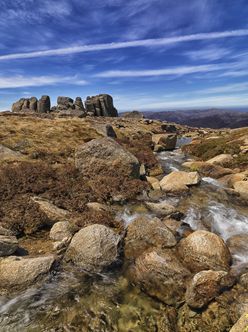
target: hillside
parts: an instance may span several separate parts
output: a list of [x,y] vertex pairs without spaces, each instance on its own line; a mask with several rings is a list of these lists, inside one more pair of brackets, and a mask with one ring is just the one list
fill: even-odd
[[213,129],[224,128],[237,128],[244,127],[248,126],[248,112],[232,111],[228,110],[214,109],[210,109],[206,110],[188,110],[172,111],[150,112],[144,112],[145,117],[152,119],[160,119],[158,120],[173,122],[190,126],[194,127],[215,128]]

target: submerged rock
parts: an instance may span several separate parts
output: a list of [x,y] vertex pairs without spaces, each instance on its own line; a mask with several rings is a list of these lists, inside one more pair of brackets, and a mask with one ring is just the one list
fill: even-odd
[[186,191],[188,191],[190,186],[199,184],[201,179],[198,173],[196,172],[172,171],[169,175],[167,175],[160,181],[160,185],[163,191],[168,192],[174,193],[178,193]]
[[156,249],[156,250],[147,252],[143,254],[136,259],[135,265],[132,271],[132,277],[136,283],[140,285],[149,295],[157,298],[168,305],[175,305],[180,303],[184,300],[184,296],[186,288],[186,282],[190,276],[190,272],[182,265],[175,255],[172,250],[162,250]]
[[180,241],[178,251],[184,262],[187,267],[193,272],[199,272],[203,270],[225,271],[229,270],[230,265],[231,261],[231,255],[229,249],[221,238],[215,234],[207,231],[202,230],[198,230],[189,235],[188,237]]
[[163,216],[168,216],[176,212],[176,208],[172,205],[164,201],[165,202],[152,203],[154,202],[145,202],[145,204],[148,209],[156,214],[165,217]]
[[228,276],[227,272],[223,271],[216,271],[209,270],[205,271],[202,271],[196,274],[188,285],[186,293],[186,303],[191,307],[197,309],[201,308],[206,305],[219,294],[221,290],[225,287],[230,286],[230,280],[226,277]]
[[41,277],[47,274],[50,270],[55,260],[54,256],[42,256],[33,258],[25,257],[18,257],[14,256],[12,257],[4,258],[0,260],[0,288],[13,290],[21,287],[30,285],[37,281]]
[[147,249],[156,247],[159,248],[167,248],[175,246],[177,242],[175,237],[173,234],[161,220],[157,218],[150,219],[146,217],[141,217],[136,219],[128,225],[127,232],[125,239],[125,256],[128,258],[135,258],[142,254]]
[[96,273],[100,272],[107,267],[116,261],[118,257],[119,252],[118,247],[120,240],[120,236],[111,229],[103,225],[95,224],[86,227],[82,229],[74,235],[70,244],[67,250],[65,257],[66,261],[72,261],[74,264],[87,271]]

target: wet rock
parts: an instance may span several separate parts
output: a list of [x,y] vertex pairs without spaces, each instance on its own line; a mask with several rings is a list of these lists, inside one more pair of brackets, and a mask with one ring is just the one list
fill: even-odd
[[41,97],[38,102],[37,109],[39,113],[49,113],[50,111],[51,106],[50,97],[45,95]]
[[173,134],[155,134],[152,136],[152,140],[155,145],[154,150],[156,152],[171,150],[175,149],[177,140],[177,135]]
[[11,256],[13,257],[4,258],[0,260],[0,287],[3,289],[11,289],[11,290],[32,284],[37,281],[37,279],[47,274],[50,270],[55,260],[54,256],[43,256],[32,258],[26,257],[28,258],[19,257]]
[[168,175],[163,178],[160,182],[160,185],[163,191],[168,192],[174,193],[178,193],[186,191],[188,191],[190,186],[199,184],[201,179],[198,173],[196,172],[172,171],[169,175]]
[[213,233],[203,230],[199,230],[194,232],[184,239],[180,241],[178,251],[186,266],[193,272],[199,272],[203,270],[225,271],[229,270],[229,266],[231,262],[231,256],[228,248],[224,242],[220,237]]
[[180,227],[182,226],[182,222],[179,220],[174,219],[170,218],[167,218],[162,220],[165,225],[169,228],[174,235],[175,236],[176,236]]
[[113,127],[109,124],[107,124],[106,127],[106,133],[107,137],[116,138],[117,138],[116,132],[114,131]]
[[226,241],[226,243],[232,255],[234,255],[238,253],[239,255],[243,255],[245,257],[248,251],[248,234],[240,234],[232,236]]
[[163,202],[156,203],[150,202],[145,202],[145,204],[148,209],[156,214],[164,217],[165,216],[171,215],[171,214],[176,212],[176,208],[172,205],[167,203],[168,202],[163,201]]
[[101,271],[116,261],[118,257],[118,247],[120,240],[120,236],[116,234],[113,230],[103,225],[95,224],[86,227],[82,229],[77,233],[73,237],[69,246],[66,253],[65,261],[72,261],[76,265],[82,268],[87,271],[96,273]]
[[65,238],[70,238],[72,235],[71,229],[70,225],[68,221],[61,221],[54,224],[50,231],[50,238],[55,241],[61,241]]
[[113,104],[113,99],[110,95],[106,94],[102,94],[95,96],[91,97],[87,97],[86,101],[85,102],[85,106],[87,113],[91,113],[96,116],[114,117],[118,117],[118,113],[116,109]]
[[150,184],[154,191],[155,190],[161,190],[160,183],[158,179],[154,177],[147,176],[146,179],[149,184]]
[[248,329],[248,313],[244,313],[241,317],[234,325],[231,329],[230,332],[246,332]]
[[183,266],[171,250],[161,250],[157,249],[152,251],[146,252],[137,258],[133,269],[130,276],[133,278],[134,282],[141,286],[150,296],[155,297],[169,305],[176,305],[183,301],[186,288],[186,282],[190,276],[190,272]]
[[227,276],[228,276],[227,272],[223,271],[215,271],[210,270],[206,271],[202,271],[196,274],[188,285],[186,293],[186,302],[191,308],[198,309],[203,307],[206,305],[220,293],[223,288],[230,285]]
[[235,191],[239,193],[241,197],[244,197],[242,198],[248,199],[248,181],[239,181],[235,182],[233,186]]
[[69,212],[66,210],[59,208],[47,200],[43,199],[39,197],[31,197],[32,201],[33,201],[39,205],[39,209],[44,213],[45,213],[48,218],[52,224],[57,222],[66,220],[69,216]]
[[231,169],[222,167],[218,165],[211,164],[206,162],[198,161],[189,162],[186,162],[181,165],[191,170],[198,171],[202,176],[211,177],[215,179],[218,179],[226,175],[232,174],[235,172]]
[[18,242],[15,236],[12,236],[0,235],[0,257],[7,256],[11,255],[12,254],[17,250],[18,246]]
[[146,217],[139,217],[133,221],[129,224],[127,230],[127,234],[125,238],[125,256],[128,258],[135,258],[142,254],[147,249],[156,247],[159,248],[167,248],[175,246],[177,242],[173,234],[161,220],[157,218],[150,219]]
[[135,178],[139,178],[140,174],[139,173],[140,166],[138,160],[129,152],[125,150],[116,142],[110,138],[105,138],[101,139],[95,139],[87,143],[82,145],[76,150],[75,159],[75,164],[78,169],[83,173],[100,174],[105,171],[109,171],[113,169],[120,172],[120,175],[130,176]]
[[207,163],[214,164],[214,165],[227,166],[233,161],[233,159],[232,155],[228,154],[222,154],[215,156],[215,157],[208,160],[207,159]]

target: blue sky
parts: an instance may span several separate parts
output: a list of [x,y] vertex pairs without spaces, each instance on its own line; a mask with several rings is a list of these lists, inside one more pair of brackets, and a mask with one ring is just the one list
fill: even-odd
[[0,0],[0,110],[9,109],[13,101],[23,97],[50,95],[54,105],[59,94],[72,97],[94,95],[100,93],[108,93],[113,95],[116,107],[120,110],[156,110],[167,109],[248,106],[248,0],[90,0]]

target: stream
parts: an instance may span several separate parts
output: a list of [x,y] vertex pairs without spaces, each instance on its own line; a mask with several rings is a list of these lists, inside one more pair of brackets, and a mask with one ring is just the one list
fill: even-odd
[[[104,274],[90,276],[68,268],[62,271],[54,272],[48,281],[39,288],[33,287],[14,297],[6,296],[0,297],[0,332],[32,332],[83,331],[87,332],[114,331],[126,332],[130,331],[141,332],[166,331],[163,327],[165,323],[161,314],[167,312],[170,308],[150,297],[129,283],[123,266]],[[248,208],[238,205],[234,198],[228,194],[225,187],[212,178],[203,178],[201,184],[191,189],[189,194],[173,197],[162,193],[158,201],[167,201],[176,205],[185,215],[182,225],[178,231],[183,233],[186,228],[194,230],[203,229],[216,233],[226,241],[230,248],[233,260],[232,268],[238,273],[245,270],[248,266]],[[182,170],[182,164],[186,159],[180,148],[180,144],[185,144],[189,142],[185,139],[179,142],[177,149],[171,152],[162,152],[157,154],[166,175],[171,171]],[[127,227],[137,216],[144,215],[155,216],[147,211],[141,200],[122,208],[116,218],[121,218]]]

